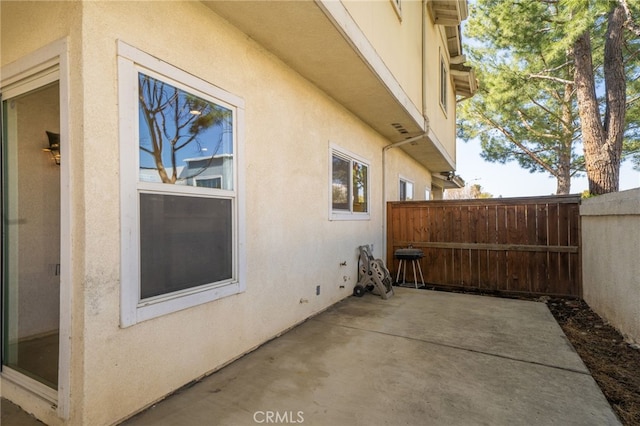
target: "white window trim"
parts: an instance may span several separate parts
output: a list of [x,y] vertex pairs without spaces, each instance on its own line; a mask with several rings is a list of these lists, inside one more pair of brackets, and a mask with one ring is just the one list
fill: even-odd
[[404,182],[410,184],[411,184],[411,200],[408,201],[412,201],[415,200],[415,185],[414,181],[411,180],[402,176],[403,175],[399,175],[398,191],[399,189],[398,198],[400,198],[400,193],[401,195],[400,186],[403,181]]
[[[364,158],[347,150],[342,148],[336,144],[330,143],[329,150],[329,173],[329,186],[328,184],[329,191],[328,195],[329,207],[329,221],[341,221],[348,220],[352,221],[357,220],[370,220],[371,216],[371,162]],[[333,186],[333,170],[332,161],[334,153],[351,161],[356,161],[366,166],[367,166],[367,212],[339,211],[333,210],[332,188]],[[352,179],[350,179],[350,185],[352,185]]]
[[[139,50],[119,40],[117,45],[118,59],[120,142],[121,237],[121,327],[128,327],[140,322],[246,291],[244,151],[244,100],[203,80]],[[160,76],[179,87],[234,111],[234,153],[235,157],[234,178],[235,185],[233,191],[184,186],[139,182],[138,108],[137,89],[139,71],[152,76]],[[139,196],[140,192],[181,195],[188,194],[224,198],[225,194],[236,200],[233,210],[234,235],[233,280],[210,284],[140,301],[140,264]]]
[[52,403],[58,417],[65,419],[69,418],[70,407],[72,312],[72,284],[74,280],[72,263],[73,253],[71,242],[71,219],[74,214],[71,201],[73,197],[73,185],[71,185],[71,165],[73,161],[70,145],[72,140],[70,122],[68,41],[64,38],[53,42],[5,66],[0,69],[0,89],[4,98],[9,98],[21,93],[25,93],[57,80],[59,85],[61,155],[64,160],[60,164],[61,205],[60,238],[61,236],[60,261],[63,266],[60,271],[60,312],[59,337],[58,390],[52,390],[18,372],[14,374],[10,368],[4,367],[0,379],[0,387],[3,380],[10,381]]

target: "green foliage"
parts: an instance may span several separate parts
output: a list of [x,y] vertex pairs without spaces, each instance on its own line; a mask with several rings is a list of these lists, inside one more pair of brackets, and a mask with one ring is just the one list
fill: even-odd
[[[174,184],[178,181],[178,163],[177,156],[178,152],[186,148],[194,148],[201,156],[204,151],[199,136],[210,128],[228,122],[231,118],[231,112],[225,108],[190,94],[158,79],[140,73],[138,79],[138,97],[141,115],[146,125],[149,140],[140,144],[140,150],[153,158],[157,171],[162,182]],[[223,142],[221,136],[217,145],[213,151],[208,153],[210,163]],[[196,172],[192,177],[203,172],[206,167]],[[171,175],[168,174],[167,169],[171,170]]]
[[623,145],[623,157],[630,158],[636,170],[640,170],[640,70],[637,71],[633,79],[628,80],[627,85],[627,92],[632,95],[627,97],[631,100],[634,95],[636,100],[630,103],[627,110],[626,119],[626,126],[625,139]]
[[184,101],[184,108],[190,113],[185,117],[189,124],[188,133],[191,135],[196,135],[224,121],[229,119],[230,115],[228,109],[216,107],[216,105],[204,100],[191,95],[186,95]]
[[[482,156],[486,161],[502,163],[515,160],[525,170],[547,173],[559,179],[558,194],[563,192],[560,184],[584,170],[578,108],[573,77],[574,73],[572,46],[575,39],[587,29],[592,33],[596,85],[603,81],[603,47],[608,13],[614,3],[606,0],[477,0],[471,4],[470,18],[465,26],[466,52],[476,69],[481,88],[473,98],[459,105],[458,136],[464,140],[479,139],[483,150]],[[636,165],[640,168],[640,100],[630,103],[627,114],[627,125],[624,154],[634,159]],[[640,94],[640,63],[639,59],[640,41],[631,37],[626,45],[628,99],[632,100]]]

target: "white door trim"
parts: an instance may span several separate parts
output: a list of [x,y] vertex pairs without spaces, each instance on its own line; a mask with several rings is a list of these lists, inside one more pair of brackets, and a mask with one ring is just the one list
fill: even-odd
[[2,378],[10,381],[56,404],[58,418],[69,419],[71,346],[72,276],[71,261],[72,257],[71,240],[71,219],[73,211],[71,205],[71,173],[72,157],[70,147],[69,104],[69,77],[68,44],[66,39],[60,39],[33,52],[3,67],[0,72],[1,77],[0,86],[4,98],[11,97],[33,90],[49,82],[58,80],[60,95],[61,181],[61,218],[60,229],[61,235],[60,310],[58,387],[57,391],[43,390],[42,385],[9,368],[3,367]]

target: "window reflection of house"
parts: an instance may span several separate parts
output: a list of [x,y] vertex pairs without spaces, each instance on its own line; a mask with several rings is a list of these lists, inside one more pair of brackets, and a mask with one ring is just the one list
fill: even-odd
[[[142,182],[146,182],[161,183],[161,179],[156,168],[147,168],[141,167],[139,173],[139,180]],[[182,174],[183,166],[176,168],[176,172],[179,177]],[[172,175],[174,169],[170,168],[167,168],[166,171],[168,175]],[[183,182],[176,182],[176,184],[186,184]]]
[[[189,158],[184,160],[185,165],[177,167],[176,171],[178,178],[175,184],[221,189],[232,189],[233,185],[233,154],[223,154],[210,157],[199,157]],[[156,168],[145,168],[141,167],[139,178],[141,182],[147,182],[160,183],[161,179]],[[166,168],[168,176],[174,172],[172,168]]]
[[233,154],[223,154],[210,157],[202,157],[190,158],[183,160],[186,164],[181,170],[178,176],[180,182],[192,186],[204,187],[222,189],[233,189]]

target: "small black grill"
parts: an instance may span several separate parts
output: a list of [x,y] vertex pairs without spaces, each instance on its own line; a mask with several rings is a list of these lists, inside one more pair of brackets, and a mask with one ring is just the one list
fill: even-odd
[[395,258],[399,259],[399,266],[396,278],[396,284],[400,284],[399,278],[404,264],[404,270],[402,284],[406,283],[406,267],[407,269],[406,261],[412,261],[415,288],[419,288],[417,279],[416,266],[421,278],[422,286],[425,286],[424,280],[419,260],[425,255],[421,249],[417,249],[409,247],[411,248],[396,249],[394,253]]

